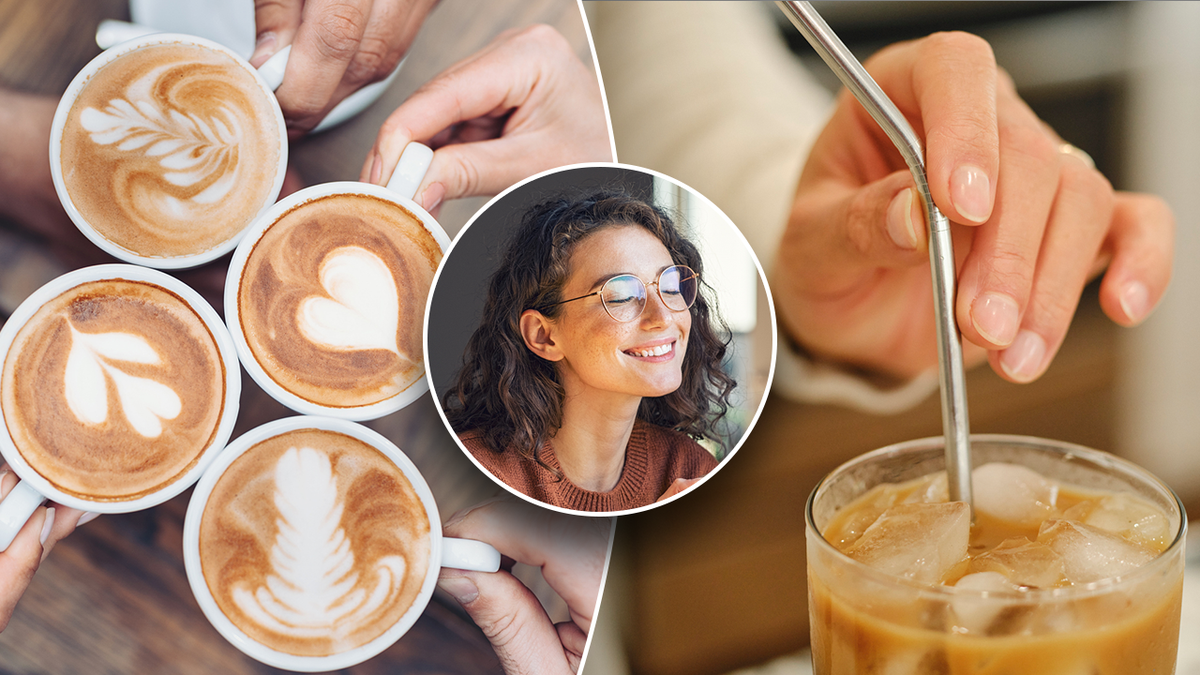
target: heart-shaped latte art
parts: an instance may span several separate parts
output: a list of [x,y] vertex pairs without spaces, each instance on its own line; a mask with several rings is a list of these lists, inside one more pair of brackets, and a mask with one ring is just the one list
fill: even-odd
[[132,375],[108,361],[158,365],[162,362],[157,352],[142,336],[118,332],[95,334],[81,333],[71,326],[72,343],[64,372],[64,391],[69,408],[79,421],[85,424],[103,424],[109,417],[107,378],[111,378],[116,386],[118,402],[123,413],[135,431],[147,438],[158,438],[163,432],[162,420],[176,418],[182,410],[182,400],[171,387],[152,379]]
[[385,349],[401,355],[397,340],[400,307],[396,283],[386,264],[374,253],[358,246],[345,246],[332,250],[321,264],[319,275],[321,285],[328,296],[311,296],[299,303],[297,321],[302,334],[313,343],[339,351],[353,351],[373,349]]

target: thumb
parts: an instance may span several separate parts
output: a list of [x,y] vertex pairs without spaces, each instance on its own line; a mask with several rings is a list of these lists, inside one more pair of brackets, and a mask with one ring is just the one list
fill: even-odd
[[255,0],[255,17],[256,47],[248,62],[257,69],[272,56],[285,46],[291,44],[301,21],[303,4],[303,0]]
[[500,138],[481,141],[445,145],[437,149],[420,190],[437,183],[445,187],[442,199],[450,200],[468,197],[494,195],[536,172],[537,154],[536,139],[523,136],[519,138]]
[[567,651],[560,639],[558,630],[544,610],[535,595],[515,577],[507,572],[479,573],[446,568],[441,573],[438,586],[457,600],[483,632],[494,648],[503,668],[508,675],[565,674],[572,672]]

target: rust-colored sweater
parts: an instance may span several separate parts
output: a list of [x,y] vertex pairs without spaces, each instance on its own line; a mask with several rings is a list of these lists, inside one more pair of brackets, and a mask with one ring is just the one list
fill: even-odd
[[[611,491],[595,492],[575,486],[565,476],[561,478],[535,462],[524,459],[515,451],[495,452],[486,447],[479,432],[466,432],[459,437],[478,461],[495,476],[513,488],[542,502],[563,508],[581,511],[621,511],[651,504],[663,494],[676,478],[699,478],[718,466],[717,460],[705,449],[683,433],[637,419],[626,448],[625,464],[620,479]],[[561,473],[561,468],[553,451],[547,445],[538,455],[546,464]]]

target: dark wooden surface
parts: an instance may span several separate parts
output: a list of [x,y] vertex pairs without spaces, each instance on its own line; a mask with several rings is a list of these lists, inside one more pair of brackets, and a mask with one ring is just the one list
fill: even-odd
[[[190,490],[163,505],[137,514],[103,516],[62,541],[42,566],[0,640],[0,674],[67,673],[263,673],[276,671],[242,654],[223,639],[205,619],[189,589],[182,560],[182,525]],[[478,50],[504,29],[538,23],[552,24],[572,43],[585,63],[591,64],[590,50],[578,5],[571,0],[442,0],[425,24],[399,77],[377,103],[341,127],[292,144],[291,165],[307,183],[356,179],[381,123],[400,101],[439,71]],[[96,25],[104,18],[129,19],[127,0],[0,0],[0,86],[51,96],[60,96],[76,72],[99,52],[93,40]],[[480,631],[453,601],[438,594],[410,632],[385,653],[348,671],[356,673],[501,673],[495,654]],[[421,469],[433,491],[443,518],[497,492],[450,439],[428,394],[403,410],[368,424],[397,443]],[[260,423],[293,414],[264,395],[247,377],[235,436]],[[439,219],[452,237],[485,200],[473,199],[446,204]],[[527,576],[555,616],[556,609],[534,574]]]

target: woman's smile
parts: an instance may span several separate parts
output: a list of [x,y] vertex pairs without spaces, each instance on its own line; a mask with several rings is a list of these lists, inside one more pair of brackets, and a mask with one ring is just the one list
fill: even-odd
[[636,358],[653,362],[662,362],[669,361],[675,357],[675,338],[666,338],[668,339],[654,341],[644,345],[623,350],[623,353]]

